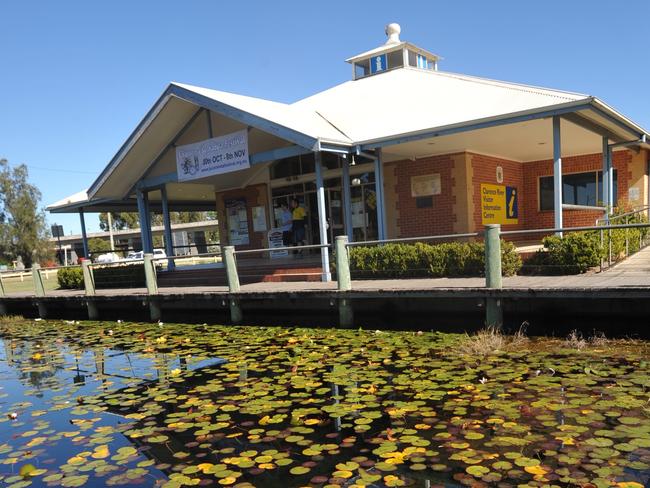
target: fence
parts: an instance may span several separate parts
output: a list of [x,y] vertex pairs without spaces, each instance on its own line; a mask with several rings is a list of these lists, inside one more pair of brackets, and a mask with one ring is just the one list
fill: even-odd
[[[526,230],[502,231],[499,225],[487,225],[483,232],[404,238],[349,243],[346,236],[337,236],[334,244],[314,245],[247,250],[237,250],[232,246],[223,246],[223,253],[207,253],[194,257],[217,265],[225,275],[230,303],[231,320],[235,323],[241,323],[243,315],[238,296],[241,291],[240,275],[237,262],[237,255],[264,254],[281,251],[310,250],[320,250],[323,261],[322,278],[328,280],[330,273],[328,262],[330,251],[334,250],[337,291],[339,295],[340,324],[352,325],[352,310],[349,293],[354,289],[350,263],[350,250],[356,247],[383,246],[394,244],[468,240],[483,241],[482,271],[485,276],[485,287],[489,289],[502,289],[502,237],[537,234],[547,235],[551,234],[562,235],[567,233],[593,231],[608,235],[611,244],[613,233],[623,230],[626,257],[632,249],[629,230],[636,229],[640,233],[639,249],[645,244],[650,223],[642,222],[615,224],[610,222],[606,225]],[[136,286],[146,287],[152,320],[158,320],[161,316],[160,304],[153,297],[159,293],[158,275],[163,272],[179,268],[186,256],[155,257],[151,254],[145,254],[142,260],[104,264],[92,263],[86,260],[81,264],[85,296],[95,296],[97,288],[122,288]],[[63,269],[80,267],[74,266],[44,269],[35,264],[32,269],[20,273],[8,272],[0,273],[0,298],[7,296],[8,280],[13,277],[26,282],[29,276],[36,298],[44,297],[50,288],[45,283]],[[500,324],[502,315],[500,299],[487,297],[486,302],[486,323],[491,324]],[[87,301],[89,318],[96,319],[99,315],[94,300]],[[634,213],[618,216],[629,221]],[[43,303],[39,301],[39,313],[45,314]],[[0,313],[4,313],[4,306],[0,299]]]

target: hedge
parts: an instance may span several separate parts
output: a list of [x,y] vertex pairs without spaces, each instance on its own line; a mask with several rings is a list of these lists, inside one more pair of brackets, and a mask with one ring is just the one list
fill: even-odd
[[[96,289],[119,288],[134,288],[146,286],[144,270],[144,265],[140,263],[125,264],[106,266],[93,266],[93,272]],[[58,271],[57,276],[59,287],[63,289],[83,289],[84,285],[83,279],[82,268],[63,268]]]
[[[360,278],[435,277],[484,276],[484,243],[462,243],[454,242],[431,245],[425,243],[403,244],[388,244],[377,246],[357,246],[349,248],[350,269],[353,276]],[[521,260],[512,243],[503,240],[501,244],[502,254],[502,271],[505,276],[515,275],[521,267]]]
[[[643,227],[638,229],[619,229],[603,232],[602,245],[600,231],[578,232],[567,232],[563,238],[555,236],[548,236],[543,239],[544,249],[538,251],[524,263],[520,274],[553,275],[580,274],[600,265],[601,259],[608,259],[611,238],[612,259],[614,263],[625,257],[627,235],[629,255],[639,251],[641,240],[647,237],[648,229]],[[637,214],[628,217],[627,224],[648,222],[645,216]],[[613,224],[619,224],[626,223],[623,219],[614,219]]]
[[548,236],[543,239],[544,249],[538,251],[526,261],[521,274],[535,274],[560,275],[584,273],[591,268],[599,265],[602,254],[599,232],[579,232],[577,233],[568,233],[562,238],[555,236]]

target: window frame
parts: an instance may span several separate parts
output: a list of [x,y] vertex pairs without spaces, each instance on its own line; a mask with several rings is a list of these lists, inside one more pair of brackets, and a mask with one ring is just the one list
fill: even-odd
[[[580,204],[570,204],[574,205],[586,207],[591,207],[595,209],[601,209],[605,208],[602,196],[599,192],[599,189],[602,193],[602,182],[599,186],[599,181],[602,181],[603,176],[603,171],[599,169],[594,170],[584,171],[578,171],[562,174],[564,181],[564,177],[574,175],[591,174],[595,174],[596,190],[596,205]],[[547,212],[554,211],[554,185],[552,193],[553,197],[551,203],[551,208],[542,208],[542,190],[541,185],[543,179],[554,178],[553,174],[550,175],[541,175],[537,177],[537,207],[539,212]],[[613,173],[614,193],[613,204],[616,205],[618,198],[618,173],[616,169],[612,167]],[[565,194],[564,190],[562,196],[564,201]],[[562,205],[566,204],[563,200]],[[597,204],[602,202],[602,205]]]

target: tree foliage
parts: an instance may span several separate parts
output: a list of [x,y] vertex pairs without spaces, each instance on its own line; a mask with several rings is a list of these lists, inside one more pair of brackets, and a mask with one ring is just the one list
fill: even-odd
[[[138,213],[128,212],[111,212],[113,230],[135,229],[140,227]],[[170,212],[170,219],[173,224],[198,222],[206,220],[216,220],[216,212],[205,212]],[[100,221],[100,227],[104,232],[109,230],[107,213],[100,213],[99,219]],[[158,226],[163,224],[162,215],[152,213],[151,217],[152,221],[152,226]]]
[[20,257],[26,266],[30,267],[32,263],[51,257],[52,249],[48,240],[48,233],[44,211],[39,208],[41,193],[38,188],[28,181],[28,168],[24,165],[10,167],[7,159],[0,159],[0,255],[9,260],[14,260]]
[[109,241],[99,238],[92,238],[88,240],[88,249],[91,254],[98,254],[111,251],[111,246]]

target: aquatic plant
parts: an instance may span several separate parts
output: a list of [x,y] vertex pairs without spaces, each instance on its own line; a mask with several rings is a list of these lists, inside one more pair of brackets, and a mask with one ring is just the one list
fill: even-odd
[[459,347],[467,338],[460,334],[324,329],[201,326],[163,324],[67,322],[14,320],[0,320],[0,483],[17,488],[28,486],[230,486],[243,487],[342,486],[613,486],[642,487],[650,478],[650,368],[648,360],[650,348],[647,342],[627,341],[608,348],[570,351],[557,339],[531,339],[472,360]]

